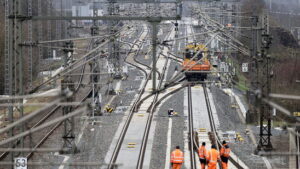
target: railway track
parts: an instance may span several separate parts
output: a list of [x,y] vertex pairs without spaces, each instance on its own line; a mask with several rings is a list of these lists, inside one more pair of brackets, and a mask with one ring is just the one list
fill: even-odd
[[[154,98],[152,103],[149,107],[147,111],[149,114],[147,121],[145,130],[142,142],[141,147],[139,154],[139,156],[137,164],[137,169],[142,169],[147,145],[147,143],[151,126],[153,119],[154,114],[155,112],[155,108],[159,105],[157,104],[159,93],[157,93],[159,92],[155,93]],[[158,89],[162,88],[164,76],[166,75],[167,64],[169,59],[167,56],[163,69],[161,70],[163,71],[161,74],[161,78],[158,85]]]
[[[218,150],[221,148],[222,144],[221,140],[217,134],[217,131],[214,119],[213,114],[210,103],[209,96],[207,90],[206,84],[202,84],[202,85],[204,92],[205,99],[208,112],[211,129],[211,131],[214,136],[212,140],[211,139],[212,144],[214,144],[216,145]],[[244,169],[244,167],[242,166],[238,160],[232,158],[232,156],[230,156],[229,161],[230,162],[238,169]],[[219,163],[219,167],[222,168],[222,167]]]
[[[130,110],[127,118],[121,132],[116,144],[109,162],[108,169],[113,169],[116,162],[125,138],[128,129],[130,125],[135,112],[139,110],[139,108],[143,102],[140,101],[142,97],[145,93],[145,89],[150,79],[150,77],[152,70],[147,72],[146,73],[146,77],[147,75],[146,81],[143,85],[142,88],[139,93]],[[161,100],[162,99],[166,98],[167,97],[160,98],[160,101],[158,97],[159,93],[155,93],[154,96],[152,93],[152,104],[148,106],[146,112],[149,112],[146,122],[146,124],[142,138],[142,142],[139,151],[138,159],[137,163],[136,168],[142,168],[143,166],[143,162],[147,145],[147,142],[151,126],[151,124],[153,120],[153,115],[155,111],[155,109]],[[157,88],[161,88],[163,84],[163,81],[167,66],[168,60],[170,58],[166,58],[164,65],[162,69],[162,72],[158,72],[161,74],[160,80]],[[134,62],[136,63],[130,63],[135,66],[139,63],[138,62]],[[142,99],[144,102],[145,100]],[[141,45],[138,46],[141,47]]]
[[[148,74],[146,70],[151,70],[152,69],[149,65],[142,63],[136,59],[141,50],[142,46],[145,42],[145,38],[149,35],[150,31],[147,27],[146,32],[141,32],[140,37],[142,40],[137,39],[133,42],[122,42],[131,45],[131,48],[128,54],[134,53],[134,55],[127,58],[126,62],[131,65],[138,68],[139,69],[144,72],[145,76],[146,76],[152,73],[151,72],[149,73]],[[162,78],[161,77],[161,75],[159,71],[156,71],[156,72],[158,75],[158,79]],[[145,35],[142,34],[146,33],[145,34]]]
[[[126,59],[126,62],[131,65],[143,71],[146,77],[146,80],[142,87],[142,89],[138,94],[138,96],[131,107],[129,111],[129,113],[118,139],[112,155],[110,159],[110,161],[108,165],[108,169],[113,169],[119,153],[121,147],[125,137],[127,131],[129,127],[131,121],[135,112],[135,108],[145,91],[146,86],[150,78],[150,73],[149,73],[142,67],[145,66],[147,67],[147,65],[139,64],[141,63],[137,62],[135,58],[139,53],[142,46],[143,45],[137,45],[138,49],[137,51],[136,49],[134,54],[133,52],[135,44],[134,42],[132,46],[132,47]],[[141,33],[140,37],[145,38],[147,36],[148,32],[148,30],[143,37],[143,32]],[[134,41],[137,42],[137,41],[138,40]]]
[[190,158],[191,159],[190,161],[191,169],[196,169],[197,164],[196,162],[195,149],[197,153],[198,148],[196,146],[194,141],[195,139],[194,133],[193,118],[193,106],[192,98],[191,85],[188,85],[188,118],[189,136],[189,140]]

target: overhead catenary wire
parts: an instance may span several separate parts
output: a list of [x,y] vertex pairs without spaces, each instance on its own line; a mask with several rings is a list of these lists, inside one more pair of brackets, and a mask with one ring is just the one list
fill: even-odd
[[74,68],[74,66],[81,62],[93,53],[98,50],[109,42],[107,39],[105,42],[104,42],[100,45],[86,54],[84,56],[77,60],[72,64],[63,69],[61,72],[53,76],[33,89],[30,93],[36,92],[40,87],[53,81],[54,80],[58,79],[58,78],[75,70],[80,67],[84,64],[87,63],[92,60],[99,56],[97,55],[92,57],[87,60],[84,61],[84,63]]
[[[18,106],[25,106],[23,107],[30,106],[50,106],[48,105],[52,106],[53,105],[52,103],[40,102],[38,103],[24,103],[26,104],[20,103],[6,103],[0,104],[0,107]],[[54,105],[63,106],[75,106],[83,104],[84,103],[78,102],[67,102],[63,103],[59,103]]]
[[[223,28],[225,28],[224,25],[223,25],[212,19],[207,15],[206,16],[203,12],[201,13],[200,11],[201,16],[207,21],[214,25],[212,25],[210,26],[216,25],[213,27],[217,27],[223,30],[222,33],[223,35],[228,37],[228,38],[232,40],[238,44],[242,46],[244,46],[244,44],[242,43],[231,35],[224,31],[227,31]],[[248,55],[251,53],[248,51],[240,50],[243,51],[244,54]],[[225,44],[227,43],[226,41]]]
[[[62,71],[54,76],[53,76],[30,91],[30,93],[33,93],[37,91],[40,87],[53,81],[54,80],[58,79],[59,77],[69,73],[75,70],[76,70],[76,68],[72,68],[76,65],[82,61],[95,52],[101,48],[109,42],[109,40],[108,39],[104,39],[105,41],[97,47],[89,52],[79,59],[77,60],[72,64],[63,69]],[[90,61],[95,58],[97,57],[95,56],[86,60],[84,64]],[[119,31],[117,32],[121,32],[124,30],[122,29]],[[78,66],[80,67],[83,65]],[[67,71],[69,72],[66,72]]]
[[22,124],[27,121],[31,119],[42,112],[46,110],[52,106],[53,106],[59,103],[60,101],[60,99],[56,99],[56,100],[45,106],[40,109],[39,109],[20,119],[14,122],[9,124],[5,127],[0,129],[0,134],[1,134],[17,126]]
[[65,120],[69,118],[80,114],[87,111],[87,107],[85,106],[83,107],[78,109],[73,111],[74,112],[68,113],[68,114],[52,120],[46,123],[40,125],[35,128],[30,129],[16,135],[1,141],[0,142],[0,146],[1,146],[16,140],[20,138],[33,133],[41,130],[47,127],[57,123]]
[[61,93],[59,89],[55,90],[51,91],[53,92],[47,92],[46,94],[44,93],[38,93],[26,95],[19,95],[13,96],[5,95],[0,96],[0,101],[12,100],[19,99],[30,99],[34,98],[49,97],[59,96]]
[[270,92],[269,97],[275,98],[286,99],[296,100],[300,100],[300,96],[296,95],[281,94],[271,93]]
[[[73,41],[88,40],[92,39],[96,39],[106,37],[112,36],[110,35],[100,35],[98,36],[85,37],[79,38],[81,37],[77,38],[73,38],[61,39],[56,40],[44,41],[39,41],[35,44],[40,44],[55,43],[60,42]],[[117,32],[111,35],[117,35],[121,33],[119,30],[118,32]],[[115,27],[119,26],[118,25],[118,24],[114,26]],[[130,25],[129,27],[131,27]]]
[[61,47],[53,46],[39,45],[38,45],[37,46],[39,47],[50,48],[54,49],[67,50],[82,51],[87,52],[90,51],[86,49],[72,48]]
[[96,36],[88,37],[78,38],[62,39],[58,40],[44,41],[37,42],[38,45],[42,44],[53,43],[61,42],[72,41],[76,41],[85,40],[94,39],[106,37],[108,37],[111,35],[103,35],[101,36]]

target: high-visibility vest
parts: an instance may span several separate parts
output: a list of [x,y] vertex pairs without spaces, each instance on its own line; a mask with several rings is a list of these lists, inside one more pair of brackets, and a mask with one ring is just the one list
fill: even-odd
[[199,157],[201,159],[205,159],[207,155],[206,149],[205,146],[201,146],[198,151]]
[[223,145],[220,151],[220,155],[224,157],[227,157],[227,159],[230,155],[230,150],[231,152],[230,148],[226,148],[224,144],[224,147]]
[[184,159],[184,156],[182,151],[177,149],[175,150],[171,153],[171,163],[183,163]]
[[219,159],[219,152],[215,149],[211,149],[208,154],[208,158],[206,159],[208,159],[210,164],[217,164],[217,160]]
[[231,152],[230,148],[224,148],[224,151],[222,155],[223,156],[228,158],[230,155],[230,150]]

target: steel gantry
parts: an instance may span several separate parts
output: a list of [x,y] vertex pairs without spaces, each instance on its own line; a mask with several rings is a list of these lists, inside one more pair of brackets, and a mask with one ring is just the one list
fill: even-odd
[[[75,128],[74,124],[75,125],[74,117],[70,117],[63,121],[64,129],[62,139],[63,137],[63,142],[62,151],[59,153],[64,153],[68,154],[72,153],[73,154],[78,152],[77,145],[76,147],[75,140],[75,134],[74,132]],[[62,85],[61,90],[62,88],[62,93],[65,99],[64,101],[67,102],[72,102],[74,101],[74,97],[75,87],[73,82],[71,78],[71,76],[67,76],[66,78],[62,80]],[[72,112],[73,111],[73,107],[71,106],[64,106],[63,109],[63,116],[65,116]]]
[[[28,69],[29,79],[28,77],[29,85],[29,89],[33,88],[32,87],[33,77],[33,48],[32,46],[28,46]],[[31,42],[33,41],[33,29],[32,24],[33,24],[32,20],[28,20],[27,25],[28,23],[28,41]],[[28,16],[31,17],[33,13],[32,8],[32,0],[28,0]]]
[[[19,45],[22,41],[22,24],[24,20],[23,15],[24,17],[24,12],[22,7],[25,2],[20,0],[5,0],[5,16],[6,14],[5,23],[5,31],[6,35],[5,46],[5,90],[6,94],[10,96],[17,95],[24,95],[23,86],[23,48]],[[21,118],[23,115],[23,99],[17,99],[19,100],[9,101],[10,104],[16,102],[20,105],[15,107],[11,106],[8,107],[8,120],[11,124],[14,120],[14,116],[17,115]],[[23,137],[19,139],[20,143],[19,145],[22,149],[24,146],[24,139]],[[14,134],[14,128],[11,128],[8,133],[8,136],[12,137]],[[10,158],[12,161],[15,155],[12,151],[10,154]],[[22,133],[24,130],[24,124],[22,124],[19,129]],[[13,148],[17,146],[10,142],[10,147]]]
[[[273,73],[272,71],[271,56],[269,55],[269,51],[271,43],[272,37],[271,39],[269,28],[269,17],[267,11],[264,11],[264,14],[262,20],[262,36],[261,51],[257,59],[259,60],[258,63],[258,83],[260,88],[259,98],[263,97],[264,98],[268,99],[271,91],[271,78]],[[259,102],[260,120],[260,133],[259,137],[258,150],[270,150],[272,149],[271,138],[271,119],[272,121],[271,109],[270,105],[264,102]],[[267,124],[264,123],[266,122]]]
[[[114,36],[115,32],[117,31],[117,27],[119,23],[116,19],[116,21],[111,20],[113,21],[109,21],[109,25],[108,30],[109,28],[109,34],[111,38],[109,44],[108,43],[109,59],[110,61],[113,66],[114,71],[114,76],[116,77],[120,75],[121,71],[120,64],[120,56],[119,52],[120,48],[120,44],[119,43]],[[109,0],[108,9],[108,15],[111,16],[118,16],[118,12],[119,12],[116,5],[116,1],[114,0]]]
[[[43,56],[43,47],[38,47],[38,72],[41,72],[42,66],[41,67]],[[43,39],[43,23],[44,22],[41,21],[37,22],[38,26],[38,41],[42,41]],[[42,16],[42,4],[43,0],[38,0],[38,16]]]

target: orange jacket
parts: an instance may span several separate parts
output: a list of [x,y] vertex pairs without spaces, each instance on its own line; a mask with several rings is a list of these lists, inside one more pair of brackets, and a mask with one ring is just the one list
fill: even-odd
[[200,148],[199,146],[198,152],[200,160],[201,159],[206,159],[207,155],[207,151],[205,147],[206,146],[201,146]]
[[218,151],[215,149],[211,149],[207,154],[207,160],[208,160],[210,164],[217,164],[217,161],[220,160],[220,156],[218,155],[220,155]]
[[171,163],[183,163],[184,161],[184,156],[182,151],[178,149],[174,150],[171,154]]
[[227,148],[224,146],[223,145],[220,151],[220,156],[222,156],[228,158],[230,155],[230,150],[231,152],[230,148]]

